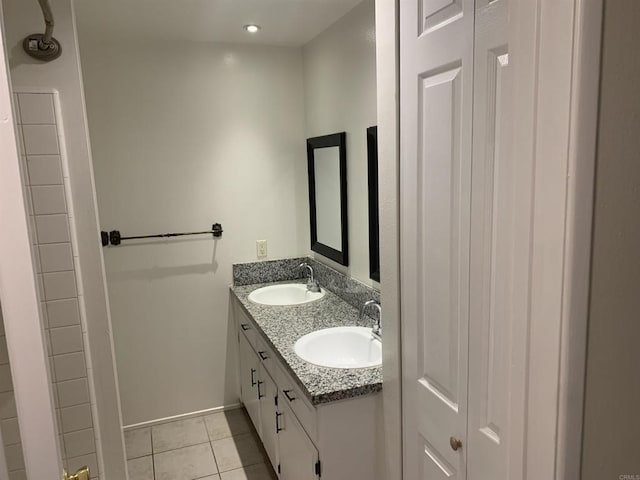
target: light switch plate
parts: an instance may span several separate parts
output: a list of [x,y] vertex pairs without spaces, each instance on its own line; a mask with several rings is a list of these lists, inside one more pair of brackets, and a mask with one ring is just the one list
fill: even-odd
[[256,242],[257,256],[259,259],[268,257],[267,256],[267,240],[257,240]]

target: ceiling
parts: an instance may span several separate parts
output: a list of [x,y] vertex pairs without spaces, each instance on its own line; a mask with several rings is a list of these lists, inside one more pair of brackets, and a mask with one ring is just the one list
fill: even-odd
[[[300,46],[305,44],[357,5],[362,0],[75,0],[75,6],[78,28],[84,34],[115,36],[119,38],[131,38],[196,41],[201,42],[224,42],[292,46]],[[257,34],[251,35],[243,29],[244,24],[259,24],[262,28]]]

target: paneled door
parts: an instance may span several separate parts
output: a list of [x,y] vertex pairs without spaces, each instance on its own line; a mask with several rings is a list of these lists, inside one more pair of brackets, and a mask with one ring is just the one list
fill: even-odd
[[474,0],[400,0],[401,132],[401,222],[403,413],[405,478],[430,480],[447,479],[463,480],[467,478],[466,470],[469,295],[473,77]]
[[[525,285],[518,273],[526,275],[526,268],[515,263],[517,257],[515,228],[529,222],[528,215],[518,210],[520,203],[516,195],[524,195],[528,190],[516,176],[517,172],[508,141],[512,136],[511,125],[511,72],[508,39],[507,0],[476,0],[474,74],[473,157],[470,285],[469,368],[469,412],[467,445],[468,480],[508,480],[509,415],[515,413],[509,402],[512,326],[517,318],[522,318],[523,312],[518,310],[514,285]],[[520,242],[520,248],[527,247]]]

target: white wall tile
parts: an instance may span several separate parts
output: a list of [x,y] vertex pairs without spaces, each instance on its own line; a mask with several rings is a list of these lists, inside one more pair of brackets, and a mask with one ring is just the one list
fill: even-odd
[[26,188],[24,191],[24,197],[25,207],[28,215],[34,215],[34,212],[32,196],[30,188]]
[[52,382],[56,382],[57,381],[55,369],[54,358],[52,355],[50,358],[49,356],[49,370],[51,377]]
[[88,383],[87,382],[87,377],[78,379],[57,383],[58,391],[58,395],[60,407],[67,407],[90,402]]
[[0,419],[6,419],[16,417],[17,413],[15,401],[15,397],[13,391],[8,391],[10,392],[0,393]]
[[66,204],[64,188],[61,184],[57,186],[37,186],[31,187],[33,206],[33,210],[36,215],[66,213]]
[[78,305],[77,299],[73,298],[69,299],[46,302],[48,319],[50,328],[74,325],[79,325],[80,321]]
[[74,266],[71,247],[70,243],[60,243],[56,244],[47,244],[39,246],[42,273],[66,271],[73,270]]
[[17,145],[18,149],[18,153],[22,156],[26,155],[26,153],[24,147],[24,136],[23,131],[21,126],[17,130],[17,141],[18,139]]
[[6,338],[4,335],[0,336],[0,364],[8,364],[9,362],[8,352],[7,347]]
[[32,247],[32,252],[33,256],[34,266],[36,273],[42,273],[40,257],[40,251],[39,249],[35,244],[33,249]]
[[92,415],[90,403],[85,404],[69,407],[61,409],[62,425],[62,431],[66,433],[92,428]]
[[64,442],[67,458],[90,454],[95,452],[95,441],[93,428],[65,434],[64,435]]
[[21,444],[17,444],[5,447],[5,452],[7,467],[9,471],[19,470],[25,468],[24,461]]
[[21,442],[19,427],[17,417],[9,419],[2,420],[1,424],[2,434],[2,438],[5,445],[12,445],[17,444]]
[[27,163],[30,185],[62,185],[63,183],[62,169],[59,155],[38,155],[36,156],[27,156]]
[[53,328],[49,330],[53,355],[58,355],[68,353],[80,352],[83,351],[83,339],[80,325],[76,325],[76,326]]
[[67,216],[63,214],[58,214],[56,215],[37,215],[35,219],[38,241],[41,244],[70,242],[70,237]]
[[5,392],[9,392],[13,390],[11,374],[9,364],[0,365],[0,393]]
[[23,125],[24,142],[26,155],[57,155],[61,152],[59,150],[57,129],[55,125]]
[[40,300],[45,300],[44,282],[42,274],[37,274],[36,277],[36,281],[38,289],[38,296]]
[[19,99],[19,107],[22,124],[55,124],[55,116],[53,102],[53,96],[50,94],[22,93],[18,95]]
[[75,274],[72,270],[67,272],[44,273],[43,276],[45,295],[45,299],[48,301],[69,298],[76,296]]
[[54,356],[53,358],[55,374],[58,381],[62,381],[75,379],[85,377],[86,373],[85,361],[83,352],[74,353]]

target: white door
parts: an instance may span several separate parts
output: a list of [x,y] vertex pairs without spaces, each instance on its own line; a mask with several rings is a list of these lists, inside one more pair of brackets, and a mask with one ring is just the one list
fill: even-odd
[[474,0],[400,0],[401,130],[401,223],[403,410],[405,479],[466,479],[467,381],[469,306],[469,268],[471,188]]
[[260,401],[261,417],[261,428],[263,445],[274,469],[277,470],[278,460],[278,432],[279,428],[278,401],[278,390],[276,384],[267,371],[264,365],[260,365],[260,381],[261,397]]
[[289,405],[283,402],[281,408],[279,440],[280,452],[280,476],[281,480],[316,480],[320,476],[317,472],[316,467],[318,460],[318,452],[302,427],[295,417]]
[[48,371],[48,359],[40,320],[38,300],[27,225],[27,218],[23,196],[15,134],[3,35],[0,31],[0,222],[6,234],[0,236],[0,303],[2,307],[15,394],[27,479],[62,479],[62,467],[59,452],[52,389]]
[[258,397],[258,381],[260,361],[257,355],[252,348],[244,334],[240,333],[239,338],[240,377],[241,381],[241,390],[242,400],[247,411],[256,429],[261,437],[260,408],[260,400]]
[[516,275],[515,260],[517,256],[515,228],[523,222],[529,223],[527,211],[518,213],[517,195],[528,190],[519,185],[509,141],[512,137],[511,124],[511,69],[509,62],[507,0],[476,0],[474,75],[473,154],[470,292],[468,424],[467,453],[469,480],[508,480],[507,467],[509,436],[509,415],[514,413],[509,405],[511,349],[511,327],[524,313],[517,313],[514,290],[519,281]]

